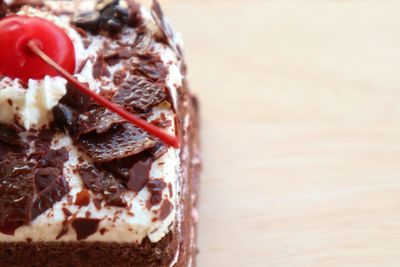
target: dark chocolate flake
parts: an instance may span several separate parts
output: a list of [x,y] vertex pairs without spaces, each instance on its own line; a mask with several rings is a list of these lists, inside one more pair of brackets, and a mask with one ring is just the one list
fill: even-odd
[[147,113],[150,109],[154,106],[162,102],[167,98],[166,91],[165,87],[161,84],[153,83],[142,77],[136,76],[129,76],[125,81],[119,88],[116,94],[113,98],[113,102],[121,105],[128,109],[133,110],[140,110]]
[[80,175],[83,182],[86,187],[96,193],[98,193],[102,191],[101,177],[102,174],[94,167],[89,165],[82,165],[77,168],[77,170]]
[[15,146],[22,147],[26,146],[26,145],[21,139],[18,134],[18,132],[21,130],[15,125],[7,125],[0,123],[0,141],[1,141],[7,144]]
[[41,168],[36,170],[35,175],[35,181],[36,189],[40,191],[44,190],[47,187],[57,179],[61,174],[60,170],[56,168],[50,167],[46,167],[48,168]]
[[86,187],[96,193],[101,193],[107,205],[122,207],[126,207],[126,202],[122,199],[121,194],[124,190],[123,186],[119,183],[111,173],[102,173],[98,171],[95,167],[87,165],[83,165],[78,168],[78,173],[80,174],[83,181]]
[[99,107],[94,109],[87,112],[79,118],[77,125],[77,130],[76,134],[78,137],[83,134],[87,134],[91,132],[95,131],[99,134],[105,133],[115,124],[124,122],[124,120],[116,114],[102,107]]
[[100,219],[86,218],[75,218],[72,223],[72,227],[74,228],[77,235],[77,240],[83,240],[87,238],[97,232],[100,221]]
[[0,212],[0,232],[7,234],[13,234],[16,228],[22,225],[29,223],[32,218],[31,208],[32,206],[34,195],[34,175],[33,170],[34,166],[30,163],[27,163],[22,160],[7,160],[0,163]]
[[[168,71],[165,65],[158,54],[154,54],[154,53],[148,50],[140,51],[140,50],[136,50],[136,57],[133,57],[129,60],[129,64],[133,67],[131,69],[131,73],[137,75],[146,77],[151,80],[155,82],[161,81],[165,81],[168,73]],[[140,46],[135,48],[140,49]]]
[[129,174],[129,180],[126,187],[134,192],[140,192],[146,185],[149,179],[150,174],[150,170],[153,162],[153,158],[152,157],[148,157],[138,162],[130,169]]
[[60,176],[49,185],[42,191],[38,195],[35,199],[32,208],[32,219],[36,218],[39,215],[45,211],[50,208],[57,202],[61,200],[69,191],[69,186],[67,181],[66,181],[64,176]]
[[36,159],[38,163],[37,167],[39,168],[43,168],[50,167],[57,168],[62,174],[63,172],[63,167],[65,162],[69,160],[69,156],[68,152],[65,147],[55,150],[43,150],[36,152],[32,155],[32,158]]
[[106,201],[106,205],[121,207],[126,207],[127,205],[126,201],[122,198],[121,194],[124,190],[123,186],[119,183],[117,181],[114,176],[110,173],[106,173],[103,177],[102,183],[103,189],[103,195]]
[[125,123],[120,125],[114,125],[110,130],[103,134],[90,133],[82,136],[78,142],[79,146],[84,150],[97,162],[108,162],[113,160],[131,156],[139,153],[155,146],[157,142],[151,138],[146,132],[135,126],[129,123]]

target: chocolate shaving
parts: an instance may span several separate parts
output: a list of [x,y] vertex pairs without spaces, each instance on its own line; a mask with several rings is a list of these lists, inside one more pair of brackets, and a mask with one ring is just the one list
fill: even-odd
[[108,162],[117,159],[128,157],[139,153],[155,146],[157,142],[149,137],[148,133],[135,126],[129,123],[125,123],[118,125],[114,125],[110,130],[103,134],[91,133],[86,135],[82,135],[78,142],[78,145],[97,162]]
[[60,176],[55,180],[48,186],[42,191],[41,191],[35,199],[32,208],[32,219],[36,218],[39,215],[45,211],[50,208],[57,202],[61,200],[69,191],[69,186],[67,181],[66,181],[64,176]]
[[68,152],[64,147],[61,148],[56,150],[39,151],[32,154],[32,158],[36,159],[38,163],[37,168],[41,168],[51,167],[59,169],[62,175],[63,172],[63,168],[64,164],[69,158]]
[[162,142],[158,142],[155,147],[151,148],[149,151],[153,156],[155,160],[156,160],[163,156],[168,151],[168,147],[163,143]]
[[32,207],[35,189],[34,182],[34,174],[33,170],[34,166],[32,163],[28,163],[23,160],[17,159],[10,159],[0,163],[0,175],[1,179],[0,184],[0,232],[7,234],[13,234],[16,228],[22,225],[27,224],[32,220]]
[[82,180],[85,186],[89,189],[96,193],[100,193],[102,190],[101,178],[102,174],[93,166],[87,165],[82,165],[77,168],[77,171],[81,177]]
[[152,156],[153,155],[148,152],[150,151],[144,151],[144,152],[128,157],[119,159],[109,162],[100,165],[102,169],[103,169],[112,173],[117,177],[125,181],[129,181],[129,172],[133,165],[134,165],[140,161]]
[[114,65],[119,61],[122,59],[127,59],[131,58],[133,53],[132,52],[130,47],[121,47],[115,50],[108,50],[104,55],[104,60],[110,65]]
[[77,170],[81,177],[86,187],[96,193],[101,193],[107,205],[122,207],[126,207],[126,202],[122,198],[121,194],[124,189],[122,185],[118,183],[114,176],[110,173],[102,173],[93,166],[83,165],[78,168]]
[[25,147],[28,145],[27,144],[23,142],[18,134],[19,131],[22,131],[15,125],[7,125],[0,123],[0,141],[1,141],[7,144],[19,147]]
[[78,112],[73,109],[70,106],[60,103],[54,107],[52,111],[53,111],[54,122],[57,128],[63,131],[69,130],[70,132],[74,128],[78,120]]
[[174,40],[174,31],[173,31],[171,26],[170,25],[166,20],[164,14],[160,5],[158,1],[157,0],[153,0],[151,8],[151,14],[154,20],[159,27],[164,37],[161,41],[170,46],[174,51],[179,58],[183,57],[182,56],[182,49],[178,46]]
[[106,201],[106,204],[112,206],[122,207],[126,207],[127,205],[126,201],[122,198],[121,194],[124,189],[120,183],[118,183],[114,176],[110,173],[106,173],[103,177],[102,182],[103,195]]
[[162,61],[159,55],[154,53],[150,51],[146,51],[139,55],[136,55],[136,57],[132,57],[129,61],[130,66],[132,66],[131,73],[140,76],[144,76],[151,80],[155,82],[161,81],[165,81],[168,73],[168,71],[165,65]]
[[36,170],[35,175],[35,181],[36,189],[40,191],[44,190],[44,189],[52,184],[61,174],[60,170],[56,168],[51,167],[48,167],[44,168],[40,168]]
[[119,70],[115,72],[113,76],[113,81],[114,85],[118,86],[122,84],[126,77],[126,75],[125,71],[121,70]]
[[[64,162],[68,160],[68,153],[64,147],[54,151],[50,148],[55,131],[43,128],[40,132],[34,131],[29,132],[28,140],[34,140],[34,146],[36,151],[26,157],[26,153],[17,153],[13,150],[9,150],[8,145],[3,145],[4,143],[0,141],[0,150],[4,150],[7,154],[6,158],[1,157],[3,161],[0,162],[0,176],[2,179],[0,183],[0,227],[6,232],[12,234],[16,227],[27,224],[39,215],[51,207],[65,196],[69,190],[69,186],[63,175]],[[0,155],[5,152],[1,151]]]
[[149,158],[145,158],[133,165],[129,172],[129,180],[126,187],[136,193],[141,191],[146,185],[149,179],[150,174],[150,170],[153,162],[153,158],[151,157],[147,157]]
[[148,80],[142,77],[136,76],[129,76],[125,81],[118,89],[117,93],[113,98],[113,102],[114,102],[123,106],[129,110],[140,110],[147,113],[150,109],[154,106],[165,100],[167,96],[165,92],[166,90],[163,85],[149,82]]
[[153,179],[148,182],[146,187],[147,187],[151,195],[150,200],[149,199],[151,206],[154,206],[160,204],[162,200],[162,195],[163,191],[167,186],[165,182],[161,179]]
[[93,76],[94,78],[99,80],[100,79],[103,77],[110,77],[110,73],[108,69],[107,65],[105,61],[104,56],[103,54],[99,54],[93,66]]
[[25,153],[24,154],[24,149],[6,144],[0,141],[0,161],[2,161],[6,160],[10,158],[17,157],[23,157]]
[[86,218],[77,218],[72,221],[72,227],[74,228],[77,235],[77,240],[83,240],[87,238],[97,232],[98,227],[101,220],[100,219]]
[[80,116],[78,121],[77,126],[76,138],[84,134],[87,134],[96,131],[97,134],[101,134],[106,132],[115,124],[124,122],[124,120],[116,114],[102,107],[98,107],[85,113],[85,114]]

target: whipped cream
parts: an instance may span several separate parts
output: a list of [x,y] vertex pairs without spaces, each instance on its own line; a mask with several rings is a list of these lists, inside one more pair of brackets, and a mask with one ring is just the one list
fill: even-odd
[[[72,204],[67,200],[73,198],[73,204],[77,195],[84,187],[80,177],[73,171],[80,156],[89,163],[91,158],[88,158],[74,146],[70,137],[61,133],[53,139],[53,148],[67,147],[69,154],[69,159],[64,166],[64,173],[71,189],[67,196],[57,203],[50,209],[40,215],[28,225],[18,228],[13,236],[5,235],[0,233],[0,241],[7,242],[24,241],[28,239],[34,241],[76,241],[76,232],[70,227],[68,233],[57,240],[56,238],[62,229],[65,218],[63,206],[78,217],[85,217],[90,214],[89,218],[101,219],[99,229],[104,229],[103,234],[99,231],[82,241],[132,242],[139,243],[147,236],[151,242],[158,242],[175,226],[180,224],[181,214],[178,204],[182,180],[181,174],[180,149],[168,148],[167,153],[153,163],[150,173],[150,179],[161,179],[168,185],[162,192],[163,199],[170,201],[174,207],[164,220],[157,219],[161,208],[161,204],[148,208],[146,204],[151,196],[147,188],[142,189],[139,193],[129,192],[123,193],[123,198],[129,203],[128,208],[105,206],[98,210],[92,201],[88,206],[82,207]],[[51,110],[65,93],[66,80],[58,77],[47,77],[41,81],[29,81],[28,88],[24,88],[19,81],[6,78],[0,81],[0,104],[2,111],[0,115],[0,122],[11,122],[15,116],[19,117],[26,129],[36,127],[52,121]],[[102,90],[112,90],[116,89],[110,77],[102,77],[99,81],[93,78],[93,62],[99,50],[103,49],[106,42],[108,47],[112,48],[117,43],[101,35],[90,36],[90,45],[85,49],[81,36],[69,25],[70,16],[64,15],[55,16],[52,12],[43,11],[27,6],[21,9],[20,14],[45,18],[53,22],[63,29],[73,41],[77,57],[77,67],[86,62],[80,72],[74,75],[79,81],[88,83],[91,90],[98,92]],[[153,48],[159,54],[168,71],[166,83],[171,95],[173,104],[176,105],[178,88],[182,85],[183,76],[180,70],[181,62],[170,47],[164,44],[156,43]],[[169,103],[163,102],[153,109],[153,114],[148,121],[164,116],[173,123],[166,129],[170,134],[175,134],[175,114]],[[148,10],[142,8],[141,12],[146,24],[151,26],[154,31],[158,30]],[[125,41],[130,41],[136,33],[133,28],[125,28],[123,34]],[[124,69],[120,63],[109,68],[111,78],[115,72]],[[49,9],[54,10],[67,3],[50,1]],[[68,6],[73,9],[71,1]]]
[[66,93],[66,80],[59,77],[46,77],[40,81],[30,80],[27,89],[23,88],[19,81],[6,78],[0,81],[0,105],[2,110],[0,114],[0,122],[5,123],[10,123],[16,120],[21,121],[24,127],[27,129],[34,127],[40,127],[52,120],[52,115],[51,110]]

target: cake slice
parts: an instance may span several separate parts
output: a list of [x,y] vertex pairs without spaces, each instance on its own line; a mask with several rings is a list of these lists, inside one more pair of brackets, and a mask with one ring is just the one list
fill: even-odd
[[0,1],[0,20],[13,15],[43,18],[62,29],[72,41],[76,58],[74,77],[93,91],[179,139],[179,148],[171,147],[141,128],[128,122],[82,93],[60,76],[47,76],[40,80],[25,81],[0,73],[0,267],[36,266],[119,266],[194,266],[196,253],[197,193],[200,168],[198,125],[198,103],[189,91],[180,36],[172,30],[156,0],[149,10],[133,0],[91,1]]

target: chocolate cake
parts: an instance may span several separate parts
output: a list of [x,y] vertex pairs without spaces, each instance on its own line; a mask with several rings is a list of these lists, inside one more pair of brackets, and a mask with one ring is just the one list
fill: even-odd
[[139,266],[194,266],[196,254],[197,193],[200,168],[198,122],[198,103],[189,90],[180,36],[172,30],[158,2],[154,0],[149,10],[134,0],[120,0],[40,1],[24,0],[0,1],[0,20],[12,16],[38,17],[51,22],[64,31],[73,43],[76,63],[73,76],[91,90],[144,120],[179,138],[179,148],[172,147],[140,127],[129,122],[84,94],[61,76],[47,76],[40,80],[25,80],[6,76],[0,69],[0,267],[112,266],[118,267]]

